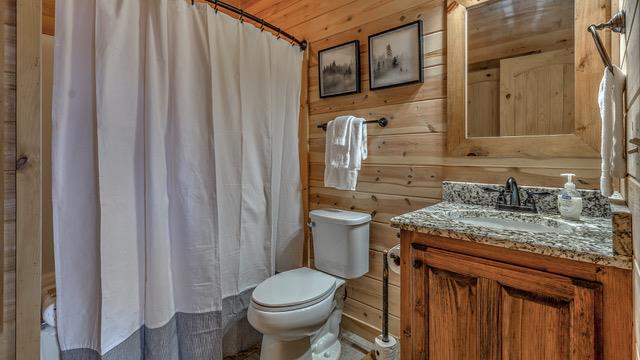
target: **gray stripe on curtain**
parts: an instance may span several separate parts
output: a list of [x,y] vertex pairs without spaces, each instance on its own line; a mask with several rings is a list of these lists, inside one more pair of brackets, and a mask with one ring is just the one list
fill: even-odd
[[117,346],[102,356],[95,350],[85,348],[62,351],[62,360],[217,360],[221,360],[224,355],[230,355],[249,348],[255,345],[261,340],[261,335],[247,322],[246,313],[253,289],[249,289],[236,296],[224,298],[222,311],[218,311],[203,313],[176,313],[167,324],[159,328],[150,328],[143,326]]

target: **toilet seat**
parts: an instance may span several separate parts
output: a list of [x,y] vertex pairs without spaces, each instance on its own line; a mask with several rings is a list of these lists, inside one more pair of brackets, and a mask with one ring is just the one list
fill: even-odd
[[283,272],[275,275],[267,279],[257,286],[253,292],[251,300],[254,307],[262,311],[271,312],[281,312],[294,310],[308,307],[323,301],[334,294],[336,287],[336,278],[328,274],[308,268],[301,268]]

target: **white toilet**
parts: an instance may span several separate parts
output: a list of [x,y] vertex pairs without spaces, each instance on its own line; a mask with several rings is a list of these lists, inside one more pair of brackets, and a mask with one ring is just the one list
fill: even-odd
[[248,311],[248,320],[252,326],[263,334],[261,353],[261,360],[338,360],[341,352],[340,343],[338,338],[341,318],[345,279],[357,278],[365,274],[369,267],[369,224],[372,216],[365,213],[328,209],[310,211],[314,250],[314,264],[317,269],[301,268],[279,273],[267,279],[257,286],[253,293]]

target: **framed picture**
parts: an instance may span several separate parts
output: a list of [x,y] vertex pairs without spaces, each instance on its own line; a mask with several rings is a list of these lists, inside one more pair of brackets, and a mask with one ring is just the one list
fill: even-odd
[[414,22],[368,36],[369,56],[369,82],[371,90],[380,89],[395,86],[423,82],[423,70],[422,19]]
[[357,93],[360,92],[359,40],[349,42],[319,51],[318,56],[318,71],[320,98]]

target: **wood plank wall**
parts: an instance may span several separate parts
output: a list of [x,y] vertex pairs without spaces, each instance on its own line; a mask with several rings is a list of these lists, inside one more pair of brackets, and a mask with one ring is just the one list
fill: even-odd
[[16,105],[16,150],[17,154],[16,169],[16,244],[16,321],[16,360],[38,359],[40,352],[40,324],[42,276],[41,257],[42,235],[42,152],[41,111],[41,22],[42,4],[41,0],[19,0],[17,4]]
[[[640,0],[620,0],[620,8],[625,10],[627,15],[626,34],[620,37],[620,56],[622,68],[627,74],[625,108],[626,106],[626,125],[627,139],[640,138],[640,10]],[[632,211],[634,254],[634,269],[633,273],[634,283],[634,305],[635,317],[634,325],[635,329],[636,351],[635,359],[640,359],[640,346],[638,342],[640,338],[640,261],[638,257],[640,253],[640,153],[628,154],[627,160],[628,174],[623,187],[626,193],[627,202]],[[626,148],[630,150],[638,147],[629,143]]]
[[2,265],[4,286],[2,296],[2,303],[3,319],[0,331],[0,359],[15,359],[15,321],[16,317],[15,296],[15,286],[16,268],[15,264],[16,236],[15,230],[16,226],[15,166],[16,150],[16,14],[16,0],[2,0],[0,4],[2,28],[0,32],[3,43],[2,56],[2,77],[3,83],[1,93],[0,108],[2,119],[2,144],[4,188],[2,196],[3,206],[3,242]]
[[[561,186],[560,173],[569,170],[578,173],[580,188],[594,188],[598,186],[599,161],[595,159],[574,160],[561,157],[545,159],[523,158],[502,159],[492,158],[450,158],[446,154],[445,6],[443,0],[248,0],[245,9],[285,29],[296,36],[310,41],[309,82],[309,129],[308,133],[310,186],[309,199],[311,209],[329,207],[368,212],[373,215],[370,249],[370,272],[363,278],[348,282],[343,327],[370,339],[379,334],[381,323],[381,283],[382,251],[399,242],[397,231],[387,224],[392,216],[436,203],[441,200],[441,181],[458,180],[501,183],[511,174],[523,184]],[[374,91],[368,91],[367,35],[416,20],[424,20],[424,84]],[[360,175],[357,191],[351,192],[323,188],[324,133],[315,126],[342,114],[351,114],[372,119],[383,116],[390,119],[389,127],[383,129],[373,126],[369,128],[369,156]],[[317,54],[318,50],[356,39],[360,40],[362,90],[360,94],[324,99],[318,97]],[[399,335],[399,277],[392,274],[390,292],[391,334]]]

